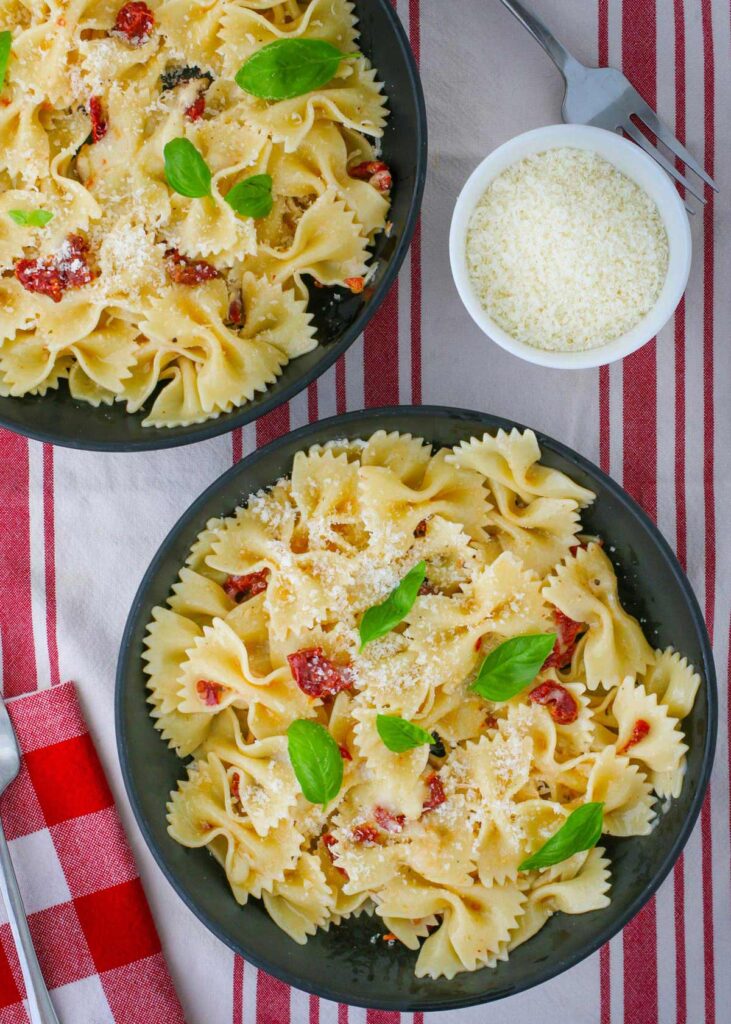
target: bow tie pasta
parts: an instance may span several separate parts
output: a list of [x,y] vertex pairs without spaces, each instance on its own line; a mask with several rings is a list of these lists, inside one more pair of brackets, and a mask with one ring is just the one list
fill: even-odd
[[[392,178],[376,151],[386,122],[386,105],[376,71],[358,51],[357,20],[350,0],[151,0],[144,2],[78,0],[58,4],[6,3],[0,6],[0,32],[10,51],[0,92],[0,396],[42,395],[66,382],[72,396],[96,407],[122,401],[129,414],[143,413],[143,426],[162,428],[201,423],[249,402],[275,382],[287,363],[317,347],[308,301],[310,287],[335,287],[361,294],[371,274],[369,247],[388,226]],[[268,46],[325,44],[337,55],[329,81],[288,98],[266,100],[236,84],[241,67]],[[184,147],[187,163],[182,172],[169,165],[171,144]],[[190,185],[194,168],[204,177]]]
[[[165,608],[155,608],[148,630],[145,659],[154,725],[181,757],[193,757],[167,808],[170,834],[186,847],[207,847],[224,869],[237,901],[259,896],[276,923],[296,942],[366,910],[382,919],[388,938],[416,951],[415,974],[437,978],[496,965],[558,913],[574,914],[603,909],[610,901],[610,862],[597,838],[648,835],[657,816],[657,801],[680,795],[687,749],[680,723],[692,708],[701,679],[674,650],[654,651],[618,598],[616,572],[599,539],[581,535],[580,515],[595,496],[563,474],[543,466],[534,433],[502,432],[436,452],[419,438],[380,431],[366,441],[338,441],[297,453],[290,476],[249,498],[233,515],[209,521],[190,553]],[[537,637],[548,642],[525,682],[489,697],[477,686],[496,653]],[[316,803],[305,797],[298,752],[290,742],[293,722],[322,737],[320,770],[329,757],[338,784]],[[537,852],[569,829],[574,813],[598,807],[601,815],[594,843],[565,845],[559,856],[534,865]],[[364,641],[364,624],[376,610],[380,626]],[[403,590],[414,571],[419,573],[408,601]]]

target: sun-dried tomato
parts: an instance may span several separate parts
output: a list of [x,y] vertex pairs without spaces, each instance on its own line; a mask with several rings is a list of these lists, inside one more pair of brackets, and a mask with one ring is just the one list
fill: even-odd
[[199,679],[196,684],[196,690],[203,703],[207,706],[211,707],[219,705],[221,701],[221,696],[226,688],[222,684],[203,679]]
[[390,191],[393,183],[392,174],[387,164],[382,161],[366,161],[349,169],[348,173],[352,177],[361,180],[365,180],[379,191],[385,193]]
[[427,596],[437,594],[438,592],[437,588],[427,579],[425,579],[420,586],[418,592],[418,596]]
[[475,642],[474,647],[475,651],[479,653],[481,649],[483,640],[483,636],[479,636]]
[[384,831],[392,833],[398,833],[402,831],[405,821],[405,816],[401,814],[395,815],[390,812],[385,808],[379,805],[374,808],[373,815],[376,822]]
[[343,760],[349,761],[353,761],[352,755],[346,746],[342,745],[339,745],[339,751]]
[[381,840],[381,836],[377,827],[369,823],[365,823],[353,827],[351,831],[351,835],[354,841],[366,847],[372,847],[379,844]]
[[553,613],[556,626],[557,635],[553,650],[544,663],[541,669],[556,668],[561,669],[570,664],[580,635],[587,629],[586,624],[573,620],[556,608]]
[[624,754],[630,749],[644,739],[650,733],[650,725],[646,720],[638,719],[635,723],[631,735],[627,741],[617,753]]
[[337,841],[335,837],[330,833],[324,833],[321,838],[330,859],[336,870],[346,878],[348,878],[348,874],[346,870],[337,865],[337,857],[332,848],[336,845]]
[[309,696],[322,698],[334,695],[352,686],[352,676],[348,666],[338,666],[324,655],[321,647],[298,650],[287,657],[295,682],[303,692]]
[[170,249],[165,252],[167,274],[174,283],[186,285],[193,285],[201,282],[219,277],[219,271],[205,260],[197,260],[191,259],[179,253],[177,249]]
[[429,790],[429,796],[422,806],[422,812],[427,813],[437,808],[447,800],[442,781],[437,773],[431,773],[426,780],[426,784]]
[[345,279],[345,284],[353,294],[361,294],[365,288],[365,278],[361,276],[357,277],[353,277]]
[[232,798],[236,801],[240,801],[240,775],[236,772],[232,774],[230,782],[230,791]]
[[227,323],[231,326],[238,328],[242,327],[244,323],[244,309],[243,304],[240,298],[235,298],[230,301],[227,318]]
[[427,528],[428,524],[426,519],[422,519],[415,528],[412,535],[416,538],[421,538],[425,536],[427,532]]
[[497,719],[494,715],[490,714],[486,716],[484,724],[486,729],[497,729],[499,724]]
[[145,43],[150,37],[155,24],[155,19],[153,13],[146,3],[134,0],[123,5],[118,12],[113,29],[112,34],[125,37],[129,43],[135,46]]
[[80,287],[91,282],[95,275],[88,262],[89,245],[85,239],[78,235],[69,235],[58,251],[53,256],[31,260],[19,260],[15,265],[15,276],[26,290],[48,296],[55,302],[60,302],[66,289]]
[[202,118],[205,111],[206,103],[205,97],[201,92],[197,97],[193,103],[185,109],[185,115],[188,120],[192,122],[195,122]]
[[258,571],[243,575],[229,575],[222,585],[226,594],[238,604],[261,593],[267,589],[270,571],[267,567]]
[[532,690],[529,695],[529,699],[533,702],[547,707],[554,721],[559,724],[570,724],[578,718],[578,705],[571,693],[563,685],[550,681],[546,681]]
[[107,134],[108,128],[108,122],[104,116],[101,97],[95,96],[91,96],[89,100],[88,107],[89,115],[91,123],[91,138],[93,143],[97,143]]

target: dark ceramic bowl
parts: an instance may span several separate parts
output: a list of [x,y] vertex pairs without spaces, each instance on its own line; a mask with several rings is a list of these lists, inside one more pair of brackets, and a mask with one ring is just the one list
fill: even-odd
[[544,463],[567,473],[597,494],[597,501],[583,516],[586,529],[604,536],[618,572],[621,598],[628,610],[641,619],[653,646],[675,645],[696,667],[703,681],[692,712],[684,724],[689,747],[687,775],[680,798],[672,803],[650,836],[625,839],[602,838],[612,860],[612,904],[606,909],[577,916],[555,915],[541,931],[496,968],[457,975],[452,981],[414,977],[416,954],[397,944],[393,949],[370,939],[382,931],[378,918],[359,917],[311,938],[305,946],[296,945],[280,931],[256,899],[241,909],[232,898],[223,871],[205,850],[189,850],[175,843],[166,833],[165,806],[170,791],[184,775],[183,763],[163,744],[149,717],[141,658],[143,639],[153,606],[165,602],[192,543],[210,517],[230,514],[247,495],[289,473],[296,451],[339,437],[367,437],[380,428],[414,433],[440,446],[516,424],[489,415],[452,409],[423,407],[386,409],[352,413],[306,426],[257,451],[224,474],[184,514],[157,553],[137,593],[124,634],[117,677],[116,712],[118,747],[127,791],[141,829],[161,868],[184,901],[210,930],[249,961],[293,985],[339,1002],[398,1010],[444,1010],[499,999],[546,981],[594,952],[624,926],[654,893],[680,854],[698,816],[711,769],[717,726],[717,696],[711,650],[697,601],[670,547],[644,513],[617,484],[584,458],[550,438],[538,434]]
[[385,85],[390,116],[382,141],[383,158],[394,171],[394,186],[390,216],[393,227],[388,237],[380,235],[373,250],[378,269],[367,295],[355,296],[340,289],[310,289],[309,309],[313,313],[319,344],[314,350],[287,364],[277,381],[250,403],[202,424],[172,428],[142,427],[145,411],[128,415],[122,402],[98,408],[72,399],[65,382],[44,397],[0,398],[0,425],[39,440],[87,450],[132,451],[166,448],[204,440],[249,423],[289,399],[328,369],[364,330],[391,288],[409,247],[419,213],[426,174],[427,128],[422,87],[409,43],[391,0],[355,0],[361,34],[360,49],[371,59]]

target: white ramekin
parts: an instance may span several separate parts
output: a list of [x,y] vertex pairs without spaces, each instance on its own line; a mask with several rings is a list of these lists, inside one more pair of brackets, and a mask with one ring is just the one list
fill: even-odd
[[[540,365],[565,369],[594,367],[618,360],[635,351],[652,339],[671,317],[685,290],[689,274],[692,250],[689,220],[683,203],[672,181],[656,162],[637,145],[610,131],[588,126],[564,124],[539,128],[520,135],[498,147],[475,169],[460,193],[453,214],[450,233],[450,258],[453,277],[462,301],[473,319],[485,334],[506,350],[526,360]],[[509,166],[528,156],[556,147],[572,147],[596,152],[643,188],[654,199],[666,229],[669,245],[669,262],[665,282],[656,303],[634,328],[611,342],[593,349],[570,352],[548,351],[531,346],[514,338],[496,324],[481,304],[473,288],[467,266],[466,241],[469,224],[474,209],[491,181]]]

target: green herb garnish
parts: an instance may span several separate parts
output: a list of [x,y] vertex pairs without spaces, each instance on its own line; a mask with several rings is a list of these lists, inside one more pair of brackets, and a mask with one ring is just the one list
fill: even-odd
[[343,773],[343,759],[337,744],[326,728],[318,723],[308,720],[295,720],[287,730],[289,759],[305,798],[311,803],[326,805],[338,794],[342,783]]
[[411,609],[418,595],[419,590],[426,577],[426,562],[421,561],[411,569],[383,603],[372,607],[366,611],[360,624],[361,652],[367,643],[385,635],[391,631],[401,622]]
[[225,200],[237,214],[257,219],[266,217],[271,211],[273,206],[272,185],[272,177],[268,174],[258,174],[250,177],[236,184],[225,196]]
[[577,853],[594,847],[602,834],[603,822],[603,802],[589,802],[578,807],[569,816],[557,832],[535,853],[520,864],[519,871],[525,871],[546,868],[563,861]]
[[41,209],[33,210],[26,210],[14,209],[7,211],[10,218],[17,224],[21,226],[42,227],[46,225],[54,216],[52,212]]
[[168,183],[175,192],[189,198],[199,198],[211,195],[211,172],[203,157],[192,143],[187,138],[176,138],[167,143],[164,148],[165,174]]
[[346,54],[327,41],[307,38],[280,39],[263,47],[246,60],[235,76],[235,80],[242,90],[261,99],[276,101],[294,98],[313,91],[327,84],[335,75],[342,60],[358,54]]
[[432,743],[432,736],[424,729],[398,716],[378,714],[376,720],[376,725],[378,733],[385,746],[391,751],[397,753],[402,753],[422,745]]
[[8,30],[0,32],[0,90],[3,87],[11,50],[12,40],[12,33]]
[[517,636],[505,641],[492,651],[484,660],[475,679],[470,688],[485,699],[500,702],[509,700],[533,681],[554,647],[556,634],[533,634]]

